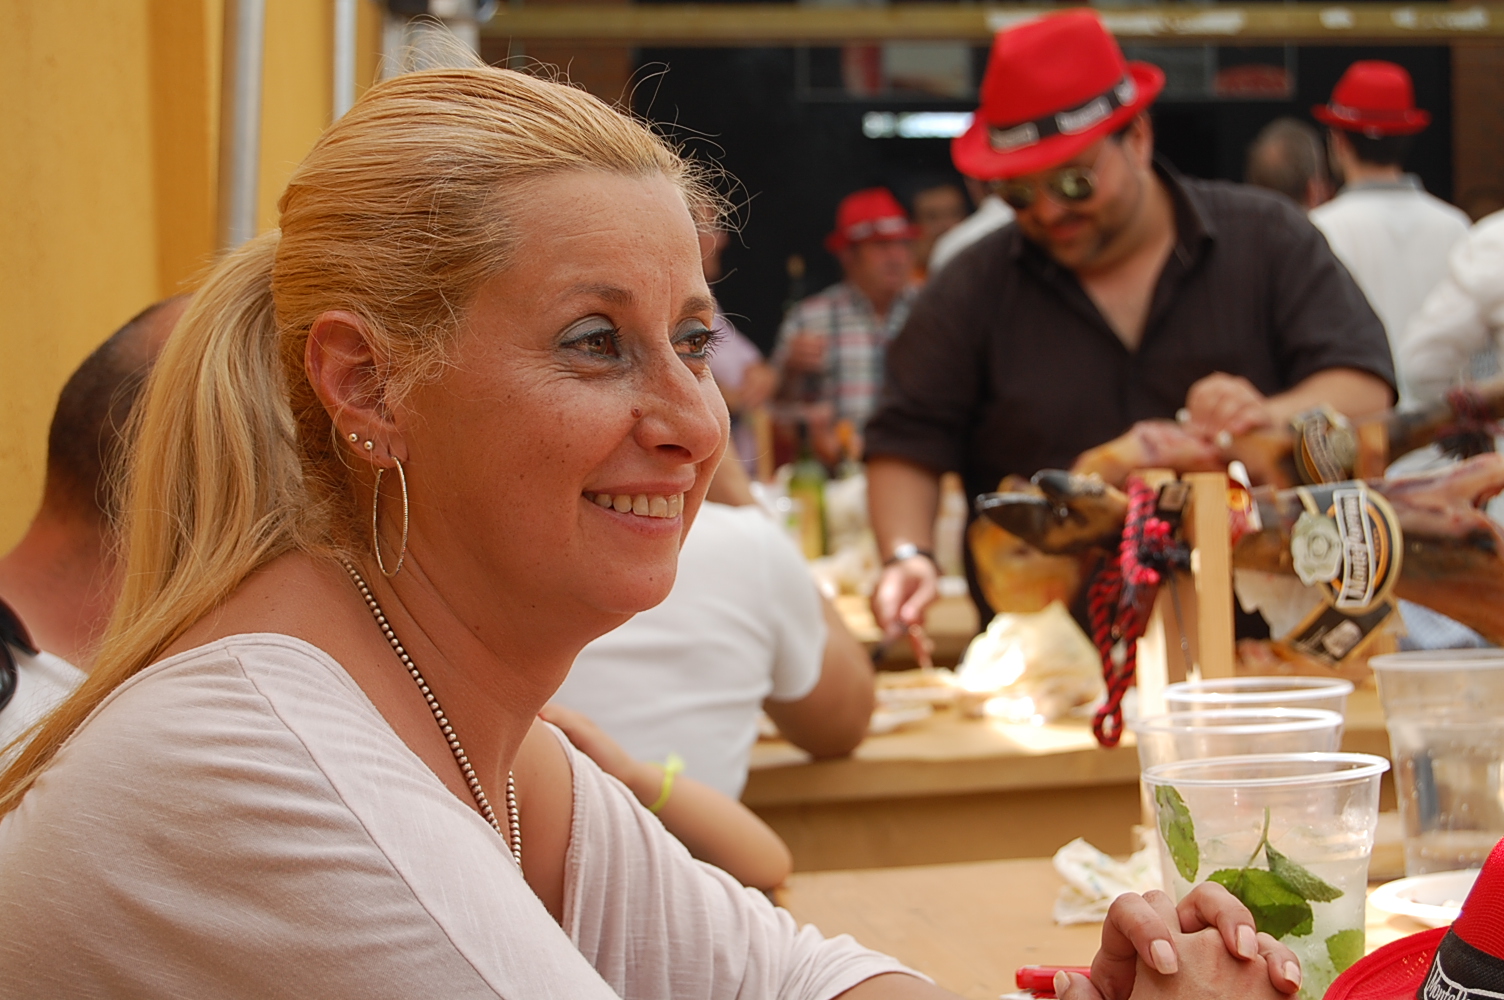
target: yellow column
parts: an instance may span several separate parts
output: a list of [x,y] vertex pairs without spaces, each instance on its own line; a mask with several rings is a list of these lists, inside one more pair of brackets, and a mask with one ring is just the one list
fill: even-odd
[[[42,491],[48,425],[60,386],[83,358],[126,320],[156,299],[187,289],[214,256],[222,0],[87,0],[71,3],[0,0],[0,131],[7,147],[0,161],[0,394],[0,554],[9,549],[28,525]],[[329,123],[332,101],[332,3],[327,0],[268,0],[258,218],[263,229],[276,225],[276,202],[293,169]],[[380,41],[380,7],[374,0],[363,0],[359,7],[358,94],[375,78]]]
[[10,548],[29,521],[42,491],[47,429],[58,389],[83,357],[109,333],[159,294],[150,96],[148,3],[144,0],[89,4],[5,0],[0,6],[0,132],[7,150],[0,158],[0,330],[0,540],[0,552]]

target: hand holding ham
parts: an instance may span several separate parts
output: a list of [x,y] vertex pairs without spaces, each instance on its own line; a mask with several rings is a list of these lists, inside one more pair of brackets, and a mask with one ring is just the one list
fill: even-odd
[[1188,414],[1187,429],[1208,442],[1225,443],[1236,437],[1273,424],[1274,419],[1267,406],[1268,399],[1246,378],[1217,372],[1196,381],[1187,393],[1185,408]]
[[1121,487],[1131,472],[1151,468],[1168,468],[1180,472],[1215,471],[1224,467],[1225,461],[1219,449],[1203,437],[1169,420],[1145,420],[1135,424],[1121,436],[1083,453],[1078,457],[1070,471],[1079,475],[1095,475],[1112,485]]
[[1090,978],[1064,972],[1056,977],[1057,995],[1063,1000],[1146,1000],[1150,998],[1259,998],[1279,1000],[1298,991],[1300,982],[1299,964],[1292,951],[1266,934],[1256,934],[1251,912],[1222,887],[1211,882],[1196,886],[1177,906],[1166,893],[1125,894],[1113,902],[1104,925],[1102,944],[1091,966]]

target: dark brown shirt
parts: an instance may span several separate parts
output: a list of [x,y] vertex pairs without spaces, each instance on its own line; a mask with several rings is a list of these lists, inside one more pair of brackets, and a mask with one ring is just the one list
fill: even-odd
[[1070,466],[1079,453],[1118,436],[1140,419],[1173,417],[1194,382],[1217,371],[1244,376],[1266,395],[1280,393],[1319,371],[1339,367],[1363,369],[1394,385],[1394,371],[1384,327],[1318,230],[1286,198],[1245,186],[1183,178],[1162,163],[1155,168],[1173,198],[1178,238],[1154,289],[1141,346],[1131,352],[1113,331],[1070,271],[1055,263],[1012,224],[983,238],[946,266],[923,291],[901,333],[889,347],[880,406],[866,428],[866,454],[902,458],[936,471],[960,471],[970,495],[993,490],[1002,476]]

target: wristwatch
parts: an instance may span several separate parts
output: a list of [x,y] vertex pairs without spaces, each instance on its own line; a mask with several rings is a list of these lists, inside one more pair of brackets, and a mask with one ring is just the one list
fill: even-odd
[[922,556],[938,566],[934,553],[920,548],[911,542],[904,542],[895,546],[891,556],[885,560],[883,565],[886,566],[918,556]]

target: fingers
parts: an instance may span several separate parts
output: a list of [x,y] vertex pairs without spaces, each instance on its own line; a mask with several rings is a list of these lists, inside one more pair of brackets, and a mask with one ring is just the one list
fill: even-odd
[[1054,988],[1058,1000],[1104,1000],[1103,995],[1099,992],[1090,979],[1082,975],[1061,970],[1054,977]]
[[1288,994],[1293,994],[1299,991],[1302,980],[1302,972],[1299,961],[1290,949],[1266,933],[1259,933],[1256,938],[1258,952],[1265,958],[1271,984],[1279,991]]
[[1179,969],[1178,956],[1171,940],[1175,917],[1173,901],[1161,891],[1141,895],[1130,893],[1119,896],[1110,906],[1103,928],[1101,946],[1092,964],[1091,981],[1106,1000],[1127,1000],[1133,990],[1137,964],[1140,959],[1151,968],[1169,976]]
[[1228,951],[1243,959],[1250,959],[1259,954],[1255,933],[1255,921],[1246,906],[1219,884],[1208,882],[1196,886],[1184,897],[1176,908],[1178,925],[1183,933],[1193,933],[1214,926],[1219,932]]
[[1265,405],[1265,397],[1246,379],[1222,373],[1215,373],[1198,381],[1188,393],[1186,403],[1190,429],[1223,449],[1230,443],[1231,438],[1268,424],[1270,420]]
[[927,609],[934,601],[938,595],[937,582],[937,572],[933,563],[923,556],[905,561],[915,565],[908,568],[911,578],[917,577],[917,584],[899,609],[898,619],[905,629],[923,625]]
[[890,638],[902,635],[909,626],[923,623],[925,612],[937,595],[936,570],[926,557],[917,556],[891,565],[885,568],[872,597],[872,609],[878,624]]

